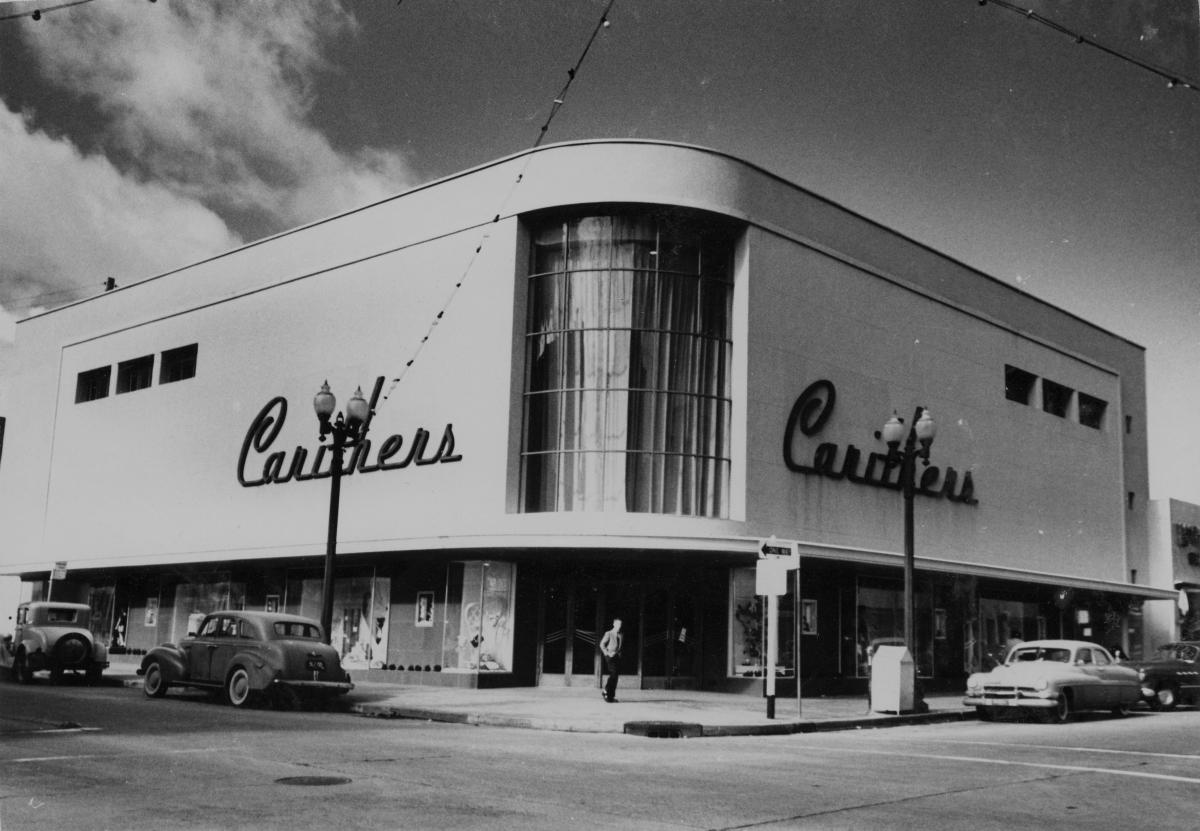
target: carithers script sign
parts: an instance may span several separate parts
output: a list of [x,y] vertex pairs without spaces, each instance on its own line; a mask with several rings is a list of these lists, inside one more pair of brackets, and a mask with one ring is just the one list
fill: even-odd
[[[330,461],[325,460],[327,447],[320,444],[311,456],[307,448],[298,446],[291,450],[272,449],[286,419],[288,404],[286,397],[276,396],[265,405],[252,422],[243,441],[237,467],[238,482],[244,487],[248,487],[324,478],[331,476]],[[370,439],[364,439],[349,450],[343,475],[400,469],[413,465],[420,466],[461,461],[463,455],[455,453],[455,439],[452,424],[446,423],[435,451],[429,453],[431,433],[423,428],[417,428],[406,448],[403,435],[392,435],[383,440],[372,457],[373,446]]]
[[[836,389],[831,381],[819,380],[809,385],[796,400],[789,415],[783,439],[783,458],[789,470],[836,480],[846,480],[853,483],[891,489],[900,489],[900,464],[887,451],[866,453],[850,443],[844,449],[834,442],[820,442],[816,446],[810,459],[798,460],[797,432],[806,437],[813,437],[820,433],[832,415],[836,399]],[[964,504],[977,505],[972,476],[969,471],[961,475],[952,467],[941,468],[931,465],[917,470],[916,493]]]

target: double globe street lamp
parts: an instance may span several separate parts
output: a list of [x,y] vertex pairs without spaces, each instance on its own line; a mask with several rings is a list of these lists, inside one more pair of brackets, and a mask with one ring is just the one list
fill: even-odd
[[327,541],[323,578],[321,624],[325,644],[330,644],[333,612],[334,567],[340,500],[340,485],[344,464],[344,450],[358,444],[364,439],[369,428],[370,406],[363,396],[360,386],[346,404],[345,414],[338,412],[335,418],[336,400],[326,380],[314,398],[313,406],[320,425],[320,442],[332,435],[330,447],[332,454],[330,471],[331,483]]
[[927,408],[917,406],[911,424],[906,426],[894,411],[879,435],[888,446],[888,465],[900,468],[900,486],[903,494],[904,512],[904,636],[906,648],[916,664],[916,651],[914,617],[914,565],[915,561],[913,500],[916,489],[915,463],[919,457],[925,466],[929,465],[930,448],[936,434],[936,425]]

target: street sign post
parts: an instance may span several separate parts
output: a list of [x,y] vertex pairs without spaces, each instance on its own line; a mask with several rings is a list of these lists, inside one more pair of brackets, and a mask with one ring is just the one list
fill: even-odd
[[[767,633],[765,679],[765,692],[767,703],[766,717],[772,720],[775,716],[775,706],[778,644],[778,600],[780,595],[786,595],[788,588],[788,571],[799,568],[798,544],[793,541],[782,541],[773,536],[768,539],[760,541],[758,566],[756,570],[756,594],[767,597]],[[799,689],[799,674],[797,665],[796,680]]]
[[51,572],[49,584],[47,588],[47,593],[46,600],[49,601],[51,599],[53,586],[55,580],[65,580],[67,572],[67,561],[56,561]]

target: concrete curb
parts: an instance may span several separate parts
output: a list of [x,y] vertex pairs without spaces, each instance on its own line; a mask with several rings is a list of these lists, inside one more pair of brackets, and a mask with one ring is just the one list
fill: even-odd
[[[496,727],[584,733],[613,733],[652,738],[728,737],[786,735],[821,732],[888,728],[901,726],[977,720],[975,709],[903,714],[864,715],[859,717],[806,720],[777,721],[767,724],[706,724],[690,721],[642,719],[626,722],[617,722],[579,717],[545,718],[507,715],[467,710],[457,710],[378,703],[357,703],[348,707],[346,712],[365,717]],[[142,688],[145,680],[140,677],[126,678],[120,680],[124,687]]]
[[935,711],[927,713],[809,721],[782,722],[777,724],[755,725],[705,726],[703,735],[707,737],[714,736],[783,735],[805,733],[886,728],[913,725],[978,720],[975,711],[961,712],[953,711],[939,712]]
[[487,726],[547,730],[564,732],[617,733],[655,738],[728,737],[763,735],[787,735],[804,733],[886,728],[910,725],[976,720],[975,711],[956,711],[805,721],[784,721],[768,724],[705,725],[692,722],[640,720],[618,724],[577,719],[546,719],[377,704],[359,704],[349,707],[349,711],[366,717],[414,720]]
[[365,717],[412,720],[482,726],[545,730],[560,732],[621,733],[624,726],[582,718],[559,719],[501,715],[488,713],[453,711],[381,704],[356,704],[350,706],[347,711]]

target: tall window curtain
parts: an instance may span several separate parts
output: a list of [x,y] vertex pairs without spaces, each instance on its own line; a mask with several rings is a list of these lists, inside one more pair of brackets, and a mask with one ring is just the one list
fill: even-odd
[[522,457],[523,511],[627,511],[726,517],[728,508],[732,262],[732,230],[681,212],[641,212],[534,220],[531,229],[524,435]]

